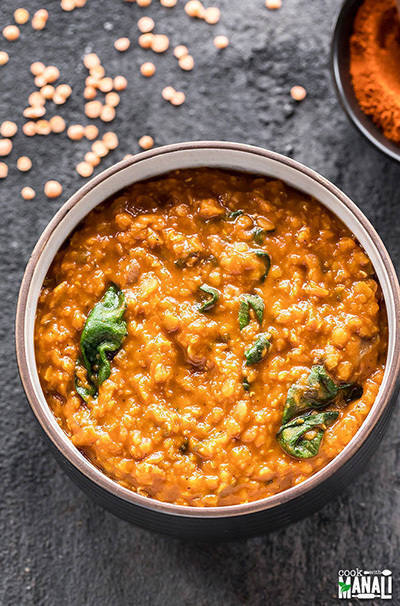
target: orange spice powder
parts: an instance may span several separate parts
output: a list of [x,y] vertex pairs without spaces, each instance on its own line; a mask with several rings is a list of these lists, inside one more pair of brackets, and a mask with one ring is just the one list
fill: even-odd
[[354,90],[361,109],[380,127],[387,138],[400,143],[400,22],[394,0],[365,0],[358,11],[354,24],[354,31],[350,43],[350,69]]

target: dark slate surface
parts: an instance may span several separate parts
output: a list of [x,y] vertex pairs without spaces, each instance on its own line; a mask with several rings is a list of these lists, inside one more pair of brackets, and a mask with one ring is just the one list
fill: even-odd
[[[72,168],[88,148],[88,142],[72,143],[64,135],[28,139],[19,133],[8,163],[15,165],[16,156],[27,153],[35,162],[31,173],[21,176],[13,166],[6,181],[0,183],[1,217],[1,364],[2,399],[0,449],[1,482],[0,603],[6,605],[164,605],[307,605],[336,603],[337,570],[344,567],[390,568],[396,572],[395,587],[396,603],[400,604],[400,584],[398,564],[400,530],[399,411],[395,412],[390,428],[367,473],[337,499],[311,518],[266,537],[217,546],[198,546],[155,535],[122,522],[88,500],[59,469],[48,450],[28,408],[19,380],[14,357],[13,322],[17,293],[24,266],[38,236],[55,211],[82,183]],[[377,152],[350,126],[335,97],[329,71],[329,44],[340,0],[283,0],[283,10],[272,13],[264,9],[264,0],[214,0],[222,9],[222,20],[215,28],[186,18],[181,0],[175,10],[161,8],[157,0],[147,10],[116,0],[88,0],[88,6],[67,14],[60,10],[58,0],[40,3],[30,0],[24,3],[31,11],[45,5],[51,14],[46,30],[34,33],[27,24],[19,41],[0,45],[10,53],[10,63],[0,69],[0,119],[18,120],[33,83],[28,68],[31,59],[58,65],[64,81],[73,83],[74,95],[59,112],[70,122],[83,121],[82,91],[85,74],[80,60],[84,51],[97,50],[111,75],[126,74],[130,87],[123,95],[117,118],[111,127],[121,136],[121,146],[101,164],[104,168],[136,149],[140,135],[151,133],[159,145],[183,140],[217,138],[258,144],[289,155],[319,171],[349,194],[378,228],[398,268],[400,256],[399,190],[400,166]],[[138,76],[138,67],[148,54],[136,47],[121,56],[113,49],[113,41],[121,35],[137,36],[136,18],[147,13],[156,19],[158,31],[169,34],[173,44],[188,43],[197,63],[193,73],[181,73],[171,53],[154,58],[159,71],[150,81]],[[159,92],[167,83],[187,92],[187,103],[177,110],[162,100]],[[40,192],[46,178],[59,178],[65,189],[61,200],[48,201]],[[309,92],[306,101],[296,106],[287,93],[293,84],[304,84]],[[212,37],[217,33],[228,33],[232,45],[220,54],[213,48]],[[11,13],[20,3],[14,0],[1,3],[0,27],[11,21]],[[35,200],[27,203],[18,196],[22,185],[32,185],[39,193]]]

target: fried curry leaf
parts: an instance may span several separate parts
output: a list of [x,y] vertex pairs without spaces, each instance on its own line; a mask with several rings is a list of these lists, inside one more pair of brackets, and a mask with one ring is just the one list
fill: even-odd
[[81,359],[77,359],[75,367],[75,388],[79,396],[86,402],[92,397],[96,396],[97,390],[95,386],[87,384],[85,387],[80,381],[78,377],[77,372],[81,366]]
[[185,436],[182,443],[179,447],[179,450],[181,454],[185,454],[188,451],[189,447],[189,439],[186,437]]
[[361,398],[363,394],[363,390],[362,386],[356,383],[348,383],[344,384],[338,384],[338,400],[344,404],[347,404],[353,401]]
[[229,212],[227,216],[228,220],[234,220],[235,218],[244,214],[244,211],[242,210],[237,210],[235,211]]
[[204,284],[199,287],[201,291],[205,293],[210,296],[205,302],[198,305],[198,310],[203,313],[209,311],[216,303],[220,297],[220,293],[217,289],[206,284]]
[[245,351],[246,365],[248,366],[260,362],[266,354],[271,345],[267,335],[264,333],[259,335],[253,345],[249,349]]
[[250,382],[249,382],[247,377],[243,377],[242,383],[243,387],[244,390],[248,392],[249,390],[250,392]]
[[320,404],[326,404],[332,401],[337,396],[338,388],[335,383],[326,370],[323,365],[314,365],[311,369],[308,379],[308,388],[305,394],[309,401],[315,405]]
[[79,378],[75,373],[75,382],[78,394],[86,401],[91,396],[95,396],[99,387],[109,376],[111,371],[110,360],[121,346],[123,340],[127,333],[127,326],[123,318],[126,306],[124,293],[115,285],[111,284],[100,301],[93,307],[86,320],[81,336],[80,343],[81,357],[77,365],[83,365],[87,372],[87,386],[83,386]]
[[[288,454],[296,458],[305,459],[315,456],[318,452],[326,427],[332,424],[338,417],[339,413],[335,411],[328,411],[323,413],[305,414],[281,426],[277,434],[278,442],[283,450]],[[313,434],[310,436],[305,436],[309,431]]]
[[312,408],[320,408],[325,406],[335,398],[338,390],[335,384],[323,366],[316,365],[312,367],[305,383],[301,381],[293,385],[289,388],[283,414],[282,422],[285,423],[298,414]]
[[174,264],[177,268],[182,269],[186,267],[192,267],[200,260],[201,254],[199,251],[194,251],[190,253],[185,257],[181,258],[180,258],[174,261]]
[[243,299],[240,304],[238,316],[239,325],[240,329],[241,330],[249,324],[250,320],[249,304],[248,304],[247,300]]
[[254,241],[256,244],[261,245],[264,243],[267,232],[265,229],[259,227],[255,227],[252,233]]
[[271,259],[268,253],[262,250],[255,249],[255,250],[251,251],[264,261],[265,265],[265,271],[261,277],[261,282],[264,282],[269,272],[271,265]]
[[238,317],[240,330],[241,330],[250,323],[250,308],[253,309],[258,322],[261,325],[263,318],[264,309],[265,307],[263,299],[258,295],[247,294],[242,297],[239,309],[239,313]]
[[306,381],[301,381],[296,383],[289,388],[283,414],[282,422],[286,423],[298,414],[307,410],[314,408],[319,409],[331,404],[336,398],[348,403],[362,396],[362,387],[357,384],[350,384],[336,385],[326,370],[323,365],[314,365],[311,369]]

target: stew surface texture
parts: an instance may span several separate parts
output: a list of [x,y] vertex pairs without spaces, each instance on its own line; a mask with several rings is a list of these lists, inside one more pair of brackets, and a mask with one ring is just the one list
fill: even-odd
[[56,256],[45,281],[38,305],[35,338],[37,367],[44,394],[62,429],[93,464],[120,484],[140,494],[163,501],[192,506],[218,506],[245,503],[277,493],[304,481],[334,458],[356,433],[372,406],[382,380],[387,349],[387,324],[382,296],[370,261],[349,230],[317,201],[274,179],[204,168],[177,171],[149,181],[134,184],[93,210],[81,223]]

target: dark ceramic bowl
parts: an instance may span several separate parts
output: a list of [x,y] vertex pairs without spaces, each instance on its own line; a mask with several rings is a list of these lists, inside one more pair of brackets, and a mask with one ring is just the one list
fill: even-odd
[[353,27],[354,21],[357,11],[364,0],[345,0],[337,21],[333,36],[331,51],[331,68],[336,91],[340,102],[347,115],[352,122],[370,142],[383,152],[398,161],[400,161],[400,146],[386,138],[381,131],[373,122],[371,118],[364,114],[360,108],[354,92],[349,69],[350,63],[350,38],[353,32]]
[[[395,270],[381,240],[361,211],[348,197],[320,175],[291,159],[263,149],[228,142],[193,142],[173,145],[152,150],[123,161],[101,173],[85,185],[62,206],[40,237],[26,268],[19,295],[16,323],[16,340],[18,364],[23,385],[32,409],[59,461],[78,485],[103,506],[122,518],[146,528],[187,539],[204,540],[234,539],[264,533],[313,513],[356,479],[371,454],[375,453],[389,419],[398,387],[400,364],[400,292]],[[381,286],[388,316],[389,341],[385,375],[372,409],[357,433],[337,457],[305,482],[271,497],[241,505],[205,508],[180,506],[144,497],[119,485],[92,464],[72,443],[59,426],[43,395],[36,367],[34,347],[34,326],[38,297],[48,269],[57,251],[76,226],[93,208],[124,187],[134,182],[159,175],[174,169],[205,166],[245,171],[281,179],[296,188],[315,197],[342,220],[358,239],[372,262]]]

